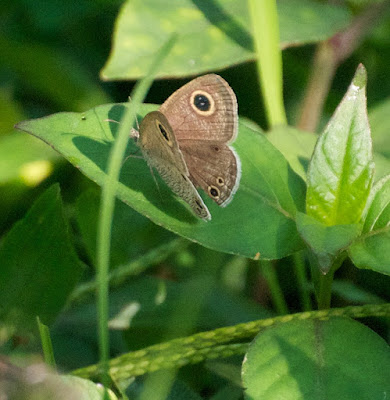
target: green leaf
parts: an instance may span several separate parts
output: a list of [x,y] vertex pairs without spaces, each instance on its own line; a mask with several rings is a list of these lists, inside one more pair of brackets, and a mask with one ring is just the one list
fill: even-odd
[[376,183],[373,188],[369,199],[363,229],[365,233],[353,243],[349,249],[349,254],[353,262],[357,267],[362,268],[371,269],[378,272],[390,275],[390,174]]
[[37,315],[47,324],[51,323],[62,308],[69,294],[73,289],[83,270],[70,240],[67,223],[64,217],[58,185],[54,185],[45,192],[34,204],[23,220],[17,222],[5,237],[0,250],[0,269],[1,273],[0,288],[0,317],[2,321],[12,326],[22,327],[27,330],[35,326],[35,319]]
[[341,251],[347,247],[360,233],[360,226],[356,224],[342,225],[326,226],[314,218],[299,212],[297,214],[297,227],[301,236],[316,255],[322,272],[327,273],[330,269],[334,261]]
[[53,149],[45,145],[40,141],[35,138],[20,132],[15,131],[7,135],[0,136],[0,186],[11,183],[20,182],[27,186],[35,186],[48,176],[53,170],[53,162],[61,158]]
[[[212,70],[216,70],[251,60],[255,58],[251,36],[248,11],[246,2],[232,0],[205,2],[194,2],[190,0],[173,0],[169,2],[162,2],[158,0],[132,0],[125,3],[117,19],[113,48],[110,58],[101,73],[104,79],[134,79],[143,76],[160,46],[174,31],[179,34],[178,40],[168,60],[164,62],[159,71],[158,77],[187,76]],[[317,3],[305,0],[290,0],[279,3],[278,9],[281,29],[280,35],[282,47],[310,43],[327,39],[349,24],[349,14],[344,7]]]
[[326,225],[340,225],[358,223],[361,218],[371,186],[374,167],[372,159],[370,130],[366,112],[366,99],[365,92],[367,76],[363,65],[359,65],[352,82],[346,94],[317,142],[315,149],[308,171],[306,206],[307,214],[317,219]]
[[348,249],[349,255],[353,263],[359,268],[370,269],[383,274],[390,275],[390,226],[389,226],[362,236],[358,240],[351,244],[350,248]]
[[390,175],[387,175],[375,184],[371,191],[370,196],[368,201],[368,205],[364,223],[363,232],[368,232],[378,230],[386,227],[390,222]]
[[[301,179],[293,172],[284,158],[267,140],[264,136],[240,124],[240,134],[234,145],[241,158],[242,168],[242,176],[240,186],[231,204],[225,208],[219,208],[210,198],[204,199],[214,219],[208,223],[197,219],[160,179],[157,187],[145,161],[131,157],[123,164],[120,182],[117,186],[117,197],[157,224],[212,249],[252,257],[259,253],[261,257],[273,259],[283,257],[302,248],[302,242],[296,230],[294,218],[297,209],[303,210],[305,187]],[[109,119],[120,121],[125,105],[116,104],[100,106],[83,114],[69,113],[59,113],[45,118],[21,122],[17,127],[39,137],[53,147],[91,179],[100,185],[104,182],[108,155],[119,125],[105,120]],[[139,149],[131,142],[126,152],[130,155],[135,154]],[[156,107],[144,106],[142,115]],[[240,227],[239,232],[231,227]]]
[[278,126],[267,132],[267,137],[272,144],[283,154],[290,164],[293,170],[305,180],[306,180],[306,173],[311,156],[317,139],[317,135],[308,132],[302,131],[290,126]]
[[374,149],[382,154],[388,158],[390,158],[390,142],[389,137],[390,125],[390,121],[389,117],[390,113],[390,98],[377,105],[375,108],[369,110],[369,118],[371,127]]
[[390,348],[383,339],[364,325],[346,318],[333,318],[329,320],[318,320],[294,321],[278,325],[264,331],[257,336],[250,346],[243,365],[243,383],[246,389],[245,395],[247,400],[268,399],[320,399],[367,400],[383,398],[384,394],[390,391],[389,371],[390,367]]

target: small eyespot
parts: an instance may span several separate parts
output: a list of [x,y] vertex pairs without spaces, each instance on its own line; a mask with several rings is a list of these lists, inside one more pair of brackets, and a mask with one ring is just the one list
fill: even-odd
[[169,141],[170,140],[168,136],[168,134],[165,129],[162,125],[163,124],[158,123],[158,127],[160,131],[160,132],[167,141]]
[[214,148],[214,152],[215,150],[216,152],[220,151],[220,148],[218,146],[214,146],[213,150]]
[[203,90],[195,90],[191,95],[190,100],[190,104],[194,111],[198,114],[203,116],[207,116],[212,115],[215,111],[215,103],[213,97],[207,92]]
[[208,188],[208,192],[210,195],[210,196],[215,198],[219,198],[220,194],[220,193],[219,189],[214,186],[209,186]]
[[224,185],[224,179],[222,177],[218,177],[217,180],[217,184],[220,186]]

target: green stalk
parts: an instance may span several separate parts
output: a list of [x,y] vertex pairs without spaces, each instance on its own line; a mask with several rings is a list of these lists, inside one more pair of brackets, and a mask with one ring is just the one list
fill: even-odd
[[110,152],[106,178],[102,188],[100,210],[98,223],[97,244],[97,269],[98,291],[98,328],[100,361],[102,369],[103,381],[105,385],[109,382],[108,373],[109,345],[108,322],[108,278],[112,223],[115,201],[115,194],[121,166],[128,140],[129,140],[129,133],[135,119],[136,113],[152,83],[155,73],[173,46],[176,36],[172,36],[162,47],[156,56],[147,74],[136,86],[131,96],[132,100],[124,115],[120,125],[117,137]]
[[297,252],[293,254],[292,258],[294,262],[295,274],[296,274],[298,291],[299,291],[300,298],[303,311],[311,311],[312,309],[311,301],[309,292],[308,287],[308,281],[307,281],[305,265],[303,251]]
[[334,274],[332,270],[325,275],[321,275],[320,279],[319,279],[318,302],[318,309],[320,310],[329,309],[331,304],[331,287],[333,282]]
[[[353,306],[292,314],[243,323],[237,325],[218,328],[212,331],[201,332],[190,336],[175,339],[125,354],[110,360],[110,372],[113,379],[118,382],[127,381],[131,378],[164,369],[172,369],[179,368],[185,365],[198,363],[207,360],[229,357],[239,354],[244,354],[247,350],[247,343],[243,343],[244,339],[252,340],[255,335],[264,330],[276,325],[296,321],[319,319],[344,316],[352,318],[365,318],[374,316],[390,317],[390,303],[386,304],[372,304],[360,306]],[[73,371],[71,374],[88,379],[95,376],[99,371],[99,365],[93,365]]]
[[314,283],[316,294],[317,301],[319,310],[329,309],[331,305],[331,296],[332,292],[331,290],[335,272],[342,264],[346,257],[346,253],[341,253],[334,261],[329,271],[325,274],[321,272],[321,268],[318,261],[317,257],[312,253],[308,253],[311,267],[312,279]]
[[41,342],[44,358],[46,364],[55,370],[56,370],[56,365],[53,348],[49,330],[48,326],[44,324],[41,322],[39,317],[37,316],[36,318],[40,336]]
[[280,46],[278,16],[276,2],[275,0],[248,0],[248,3],[253,32],[254,46],[256,54],[259,80],[261,85],[268,122],[271,127],[280,124],[286,124],[287,122],[283,101],[282,56]]
[[266,260],[261,260],[261,269],[264,276],[269,286],[273,303],[278,314],[283,315],[288,314],[289,311],[281,288],[279,284],[278,278],[274,267],[271,262]]

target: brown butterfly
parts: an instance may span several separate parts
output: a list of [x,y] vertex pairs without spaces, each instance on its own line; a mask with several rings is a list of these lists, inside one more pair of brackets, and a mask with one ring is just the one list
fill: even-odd
[[241,173],[240,160],[234,149],[228,145],[235,140],[238,130],[237,100],[233,90],[223,78],[215,74],[209,74],[194,79],[173,93],[162,105],[159,110],[148,113],[141,122],[139,132],[135,131],[135,135],[144,157],[150,166],[156,168],[162,178],[175,194],[187,202],[196,215],[205,220],[210,220],[211,216],[208,209],[194,187],[200,187],[220,206],[225,207],[232,199],[239,185]]

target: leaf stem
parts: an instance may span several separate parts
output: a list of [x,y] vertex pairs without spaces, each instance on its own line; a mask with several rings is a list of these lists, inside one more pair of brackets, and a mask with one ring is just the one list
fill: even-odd
[[331,288],[333,281],[334,275],[333,270],[332,270],[327,273],[328,274],[323,275],[319,278],[318,301],[318,309],[321,310],[328,309],[330,308],[331,300]]
[[267,281],[271,292],[273,303],[278,314],[283,315],[288,314],[288,308],[281,288],[278,279],[275,269],[271,261],[263,260],[262,259],[261,264],[261,269],[264,276]]
[[305,265],[303,252],[301,251],[293,254],[292,258],[293,258],[296,277],[297,279],[298,287],[302,308],[305,311],[312,311],[312,306],[310,296],[308,288],[308,284]]

